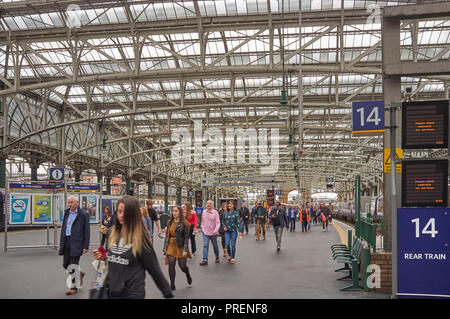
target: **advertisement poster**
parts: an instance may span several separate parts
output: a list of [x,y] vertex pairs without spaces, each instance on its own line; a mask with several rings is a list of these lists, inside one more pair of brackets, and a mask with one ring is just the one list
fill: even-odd
[[101,220],[103,220],[103,217],[105,213],[105,209],[108,208],[113,214],[112,205],[112,199],[103,197],[102,200],[102,207],[101,216]]
[[89,218],[90,223],[97,223],[99,222],[98,213],[98,204],[97,206],[98,200],[98,196],[94,195],[88,195],[80,194],[80,204],[81,208],[85,210],[89,215],[90,219]]
[[30,224],[31,220],[31,203],[29,195],[19,194],[11,194],[10,199],[10,215],[9,224]]
[[52,195],[33,195],[33,215],[32,224],[48,224],[52,223]]
[[64,200],[64,194],[57,194],[53,195],[53,200],[54,208],[53,206],[54,212],[54,216],[53,214],[54,222],[62,225],[64,216],[64,211],[67,205],[66,204]]
[[102,210],[100,216],[101,214],[101,220],[103,220],[103,217],[105,212],[105,208],[108,207],[113,215],[114,214],[116,213],[117,207],[118,202],[121,197],[117,196],[103,196],[102,199]]

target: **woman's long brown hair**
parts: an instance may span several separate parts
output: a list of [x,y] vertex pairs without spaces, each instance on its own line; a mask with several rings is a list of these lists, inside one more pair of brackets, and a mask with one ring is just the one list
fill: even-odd
[[141,254],[143,246],[147,250],[152,250],[150,237],[147,231],[144,230],[144,225],[142,221],[142,214],[141,214],[138,201],[133,196],[127,195],[120,199],[117,205],[123,203],[125,207],[124,216],[124,222],[122,226],[116,216],[108,242],[108,246],[111,247],[121,239],[123,239],[125,245],[132,244],[132,253],[135,258],[137,254]]
[[175,206],[172,208],[172,212],[171,217],[169,223],[169,227],[174,219],[173,214],[173,209],[176,208],[178,209],[179,213],[179,222],[183,224],[187,227],[189,228],[190,226],[186,219],[185,219],[184,215],[180,206]]
[[189,218],[193,209],[192,204],[190,202],[186,202],[184,205],[186,206],[186,218]]

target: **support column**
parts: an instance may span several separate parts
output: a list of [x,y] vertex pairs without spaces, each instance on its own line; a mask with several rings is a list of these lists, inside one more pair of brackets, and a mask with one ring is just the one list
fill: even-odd
[[81,180],[81,178],[82,170],[77,169],[73,169],[74,174],[75,182],[80,182]]
[[[383,72],[385,72],[385,66],[400,62],[400,19],[390,19],[384,18],[382,26],[382,36]],[[396,188],[397,194],[401,194],[401,173],[395,173],[391,164],[391,173],[387,173],[383,174],[384,214],[384,238],[383,246],[385,251],[392,252],[392,217],[394,213],[391,210],[392,189],[391,184],[391,174],[396,174]],[[383,83],[384,103],[386,108],[389,108],[393,102],[401,102],[401,79],[399,75],[391,76],[383,75]],[[383,145],[384,150],[391,147],[390,139],[390,130],[386,129],[384,134]],[[401,112],[397,110],[395,126],[401,127]],[[385,112],[385,127],[391,126],[389,112]],[[400,134],[397,134],[396,141],[396,145],[401,145],[401,141]],[[397,204],[400,205],[400,195],[397,198]]]
[[0,159],[0,188],[6,188],[6,162],[7,156],[1,156]]
[[182,204],[182,188],[180,187],[178,188],[177,189],[177,205],[181,206]]
[[202,188],[202,207],[204,208],[206,207],[206,203],[207,199],[206,200],[207,195],[206,192],[206,188],[204,185]]
[[131,182],[130,178],[127,177],[126,180],[126,195],[130,195],[131,187]]
[[37,181],[38,179],[38,169],[40,165],[39,163],[29,163],[29,164],[31,171],[31,181]]
[[111,179],[112,181],[111,177],[107,177],[106,180],[106,194],[104,195],[111,195]]
[[152,199],[153,197],[153,183],[154,182],[151,181],[147,182],[148,192],[148,196],[147,194],[148,199]]
[[169,187],[168,183],[165,183],[164,186],[164,214],[168,215],[169,213],[168,203],[169,199]]

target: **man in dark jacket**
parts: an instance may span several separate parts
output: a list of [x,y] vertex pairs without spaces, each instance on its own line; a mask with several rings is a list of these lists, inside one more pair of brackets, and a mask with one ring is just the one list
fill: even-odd
[[[61,232],[59,251],[59,255],[63,255],[63,266],[70,274],[72,278],[71,284],[68,291],[65,293],[68,295],[72,295],[78,292],[78,286],[81,287],[83,282],[83,278],[85,274],[79,267],[79,261],[81,256],[87,252],[89,248],[90,234],[89,214],[81,208],[79,206],[79,202],[77,198],[71,195],[68,200],[68,204],[69,208],[65,211]],[[74,282],[79,278],[79,283]]]
[[263,238],[265,241],[266,237],[266,228],[267,212],[265,208],[263,207],[262,202],[259,202],[256,211],[255,215],[256,219],[256,240],[259,241],[260,237],[260,231],[262,227]]
[[[247,236],[248,234],[248,226],[250,217],[250,213],[248,208],[247,208],[245,203],[243,203],[241,208],[240,211],[239,210],[241,220],[245,228],[246,232]],[[241,232],[242,234],[243,232],[243,228]]]
[[269,215],[272,224],[274,228],[277,244],[277,251],[280,251],[281,247],[281,243],[282,235],[284,227],[288,228],[288,224],[289,225],[285,209],[280,206],[280,202],[276,202],[276,206],[272,209]]
[[153,207],[154,202],[152,199],[148,199],[147,201],[146,199],[146,205],[148,212],[152,222],[152,228],[151,237],[153,241],[154,228],[155,230],[154,225],[156,225],[157,231],[158,236],[161,237],[162,232],[161,230],[159,218],[157,213]]

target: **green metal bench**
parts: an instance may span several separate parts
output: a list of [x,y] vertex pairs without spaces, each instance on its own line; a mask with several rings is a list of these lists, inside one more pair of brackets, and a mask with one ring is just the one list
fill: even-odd
[[[347,245],[341,244],[336,244],[331,246],[332,255],[334,260],[336,255],[338,253],[346,253],[351,254],[352,246],[353,248],[357,241],[357,239],[356,235],[353,239],[353,243],[351,240],[352,236],[352,230],[348,230],[348,234],[347,241],[348,241]],[[341,271],[344,270],[348,270],[350,269],[346,263],[343,267],[335,270],[335,272]]]
[[336,279],[339,280],[352,279],[352,284],[348,286],[342,288],[339,290],[344,291],[354,289],[363,289],[363,287],[359,285],[359,266],[361,262],[361,253],[363,249],[363,243],[361,240],[357,239],[351,253],[346,252],[342,253],[337,253],[333,258],[339,263],[344,263],[349,271],[349,275]]
[[348,232],[348,241],[347,245],[343,244],[336,244],[331,246],[331,250],[333,254],[336,252],[341,251],[345,251],[350,252],[352,248],[355,244],[357,240],[356,235],[353,239],[353,243],[351,240],[352,236],[352,232],[350,229]]

